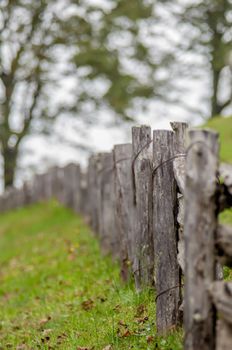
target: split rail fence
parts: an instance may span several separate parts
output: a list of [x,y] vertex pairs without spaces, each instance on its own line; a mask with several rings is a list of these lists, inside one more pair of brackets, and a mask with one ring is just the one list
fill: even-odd
[[232,282],[222,281],[222,265],[232,266],[232,228],[220,225],[217,218],[220,212],[232,206],[232,166],[224,164],[219,165],[218,146],[218,134],[207,130],[188,130],[187,123],[171,123],[172,130],[156,130],[152,132],[149,126],[137,126],[132,128],[132,143],[116,145],[112,152],[94,154],[90,157],[87,171],[83,172],[78,164],[69,164],[63,168],[53,167],[47,173],[36,175],[32,181],[23,185],[21,189],[9,188],[0,198],[0,212],[55,198],[64,205],[85,216],[99,240],[103,253],[110,253],[113,258],[120,261],[122,280],[127,281],[132,278],[139,293],[145,287],[154,287],[156,292],[156,321],[157,331],[161,334],[184,323],[185,337],[185,350],[232,350]]

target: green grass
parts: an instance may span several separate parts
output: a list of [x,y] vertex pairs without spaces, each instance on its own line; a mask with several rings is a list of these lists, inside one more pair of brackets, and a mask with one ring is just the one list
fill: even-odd
[[155,330],[155,314],[154,291],[148,290],[138,295],[131,285],[122,285],[119,278],[119,268],[117,264],[112,262],[110,258],[102,256],[97,240],[83,221],[69,210],[63,208],[54,202],[50,202],[11,212],[0,216],[0,306],[1,313],[0,326],[0,349],[50,349],[61,350],[92,349],[96,350],[109,349],[135,350],[144,349],[148,350],[159,349],[177,350],[182,349],[182,331],[172,331],[164,338],[157,336]]
[[232,117],[225,118],[221,117],[215,117],[206,124],[206,126],[215,130],[219,132],[220,136],[221,143],[220,156],[222,161],[232,163]]

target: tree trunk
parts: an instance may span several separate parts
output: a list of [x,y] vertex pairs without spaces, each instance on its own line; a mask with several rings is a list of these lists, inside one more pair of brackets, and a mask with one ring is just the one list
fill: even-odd
[[14,178],[16,169],[17,158],[18,154],[18,150],[16,147],[10,148],[12,147],[6,147],[8,148],[4,148],[2,154],[4,162],[4,188],[6,188],[12,186],[14,182]]
[[221,112],[221,107],[219,103],[218,102],[218,89],[220,77],[220,70],[216,70],[213,66],[213,63],[212,66],[213,84],[213,89],[211,101],[211,116],[212,118],[218,116]]

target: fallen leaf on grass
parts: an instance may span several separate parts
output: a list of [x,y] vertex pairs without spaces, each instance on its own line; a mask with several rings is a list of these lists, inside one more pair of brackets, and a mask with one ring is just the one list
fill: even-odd
[[81,305],[82,309],[86,311],[90,310],[94,307],[94,303],[93,300],[89,299],[87,300],[82,302]]
[[113,349],[112,345],[108,345],[101,350],[113,350]]
[[118,324],[121,326],[125,327],[126,329],[128,326],[123,320],[119,320]]
[[117,312],[121,309],[121,305],[119,304],[117,304],[113,309],[113,311]]
[[144,324],[147,320],[148,322],[149,317],[148,319],[148,316],[145,316],[141,318],[137,318],[136,321],[137,323],[142,324]]
[[136,313],[135,317],[139,318],[142,317],[147,310],[146,311],[146,306],[142,304],[141,304],[137,307],[136,312]]
[[67,336],[65,333],[63,333],[57,336],[57,344],[60,345],[61,345],[64,340]]
[[123,337],[122,338],[131,336],[132,334],[132,332],[129,332],[131,331],[127,329],[124,333],[120,334],[119,337]]
[[17,350],[27,350],[28,349],[26,345],[27,344],[21,344],[17,346],[16,349]]
[[89,348],[91,347],[77,347],[77,349],[75,350],[92,350],[95,348],[93,347]]
[[150,336],[152,335],[148,336],[147,337],[146,339],[148,344],[152,343],[154,340],[155,339],[154,336]]
[[48,316],[44,318],[42,318],[39,322],[40,326],[44,325],[45,324],[52,319],[50,318],[52,317]]
[[45,337],[49,335],[52,331],[52,329],[44,329],[43,332],[43,336],[45,336]]

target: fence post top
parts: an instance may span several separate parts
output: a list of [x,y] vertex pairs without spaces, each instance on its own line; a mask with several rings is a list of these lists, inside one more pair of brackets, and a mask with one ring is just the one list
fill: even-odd
[[170,122],[170,125],[174,131],[179,129],[180,127],[184,128],[188,128],[188,123],[186,122],[182,122],[172,121],[174,122]]

